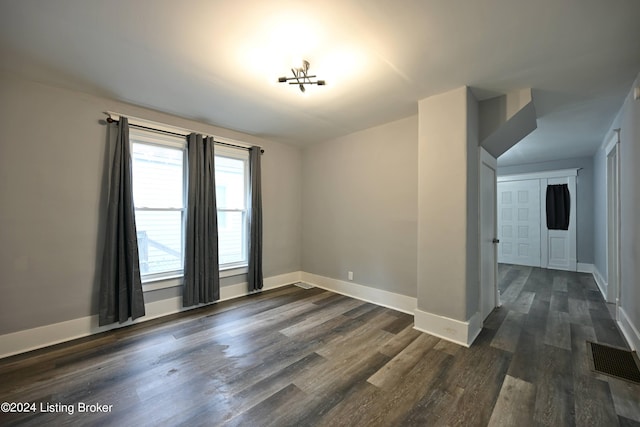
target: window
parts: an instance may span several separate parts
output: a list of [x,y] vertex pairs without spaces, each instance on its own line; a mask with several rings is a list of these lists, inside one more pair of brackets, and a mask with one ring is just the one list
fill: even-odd
[[247,265],[248,255],[248,209],[249,184],[248,163],[248,150],[243,150],[217,146],[215,159],[216,191],[216,196],[218,215],[218,234],[219,260],[221,269],[238,267]]
[[[132,163],[133,187],[141,276],[144,283],[183,275],[187,186],[186,139],[131,127]],[[215,166],[216,170],[216,196],[218,213],[218,239],[220,270],[228,270],[246,266],[248,258],[248,201],[249,193],[248,150],[216,146]]]
[[132,146],[132,161],[133,191],[138,242],[140,270],[143,281],[182,275],[184,256],[184,224],[186,211],[185,194],[185,168],[186,155],[184,139],[147,131],[130,128],[130,139]]

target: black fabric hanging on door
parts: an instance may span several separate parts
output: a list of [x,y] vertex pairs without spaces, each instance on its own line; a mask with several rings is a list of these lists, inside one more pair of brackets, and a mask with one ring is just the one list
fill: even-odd
[[567,184],[562,184],[558,185],[548,185],[546,195],[546,205],[547,227],[550,230],[568,230],[570,214],[570,193]]

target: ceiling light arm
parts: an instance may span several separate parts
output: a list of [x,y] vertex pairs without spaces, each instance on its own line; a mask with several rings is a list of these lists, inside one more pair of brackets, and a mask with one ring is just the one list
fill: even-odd
[[[280,77],[279,80],[279,82],[288,82],[294,80],[299,81],[299,77]],[[305,76],[305,78],[309,79],[318,77],[315,75],[308,75],[310,76]],[[310,83],[314,83],[316,82],[309,81],[304,83],[308,84]],[[293,84],[298,84],[296,83],[290,83]]]
[[[302,68],[294,69],[292,68],[291,70],[295,77],[294,77],[299,87],[302,92],[305,92],[305,89],[304,84],[306,84],[305,80],[306,78],[306,71],[308,68],[308,62],[304,60]],[[301,75],[302,77],[302,82],[300,79]]]

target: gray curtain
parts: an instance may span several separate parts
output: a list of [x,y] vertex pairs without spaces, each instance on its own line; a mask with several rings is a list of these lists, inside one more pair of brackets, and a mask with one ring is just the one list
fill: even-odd
[[101,277],[99,303],[99,326],[117,322],[123,323],[130,318],[134,319],[146,315],[139,268],[138,250],[132,187],[132,171],[128,119],[121,116],[119,123],[108,124],[108,136],[110,147],[114,147],[113,154],[108,201],[107,224]]
[[249,161],[251,186],[249,222],[250,228],[249,250],[248,273],[248,283],[250,292],[259,290],[263,288],[262,251],[262,208],[261,185],[261,148],[255,146],[250,148],[250,156]]
[[185,244],[185,252],[183,306],[190,306],[202,303],[209,303],[219,299],[220,288],[219,271],[217,213],[215,187],[214,156],[214,142],[212,137],[205,137],[194,133],[188,136],[187,146],[188,158],[188,173],[187,214]]

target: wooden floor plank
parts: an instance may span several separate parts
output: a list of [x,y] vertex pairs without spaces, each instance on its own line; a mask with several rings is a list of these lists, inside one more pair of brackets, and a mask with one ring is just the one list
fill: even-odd
[[569,313],[569,305],[568,303],[569,299],[566,292],[558,292],[554,291],[552,294],[550,304],[550,310],[555,311],[560,311],[564,312]]
[[396,334],[412,324],[413,326],[413,316],[403,313],[397,313],[398,317],[395,321],[384,327],[384,330],[391,333]]
[[618,418],[620,427],[640,427],[640,422],[630,419],[627,418],[620,415]]
[[[493,427],[532,425],[533,412],[536,394],[536,390],[534,385],[528,382],[507,375],[502,385],[502,387],[489,421],[488,426]],[[553,426],[559,424],[549,424]]]
[[552,279],[554,280],[553,281],[552,288],[554,292],[562,292],[564,293],[568,292],[567,283],[567,278],[562,276],[557,276]]
[[570,318],[568,314],[562,311],[549,311],[544,338],[544,344],[564,349],[571,350],[571,337]]
[[312,353],[289,365],[267,377],[259,381],[253,383],[249,386],[234,394],[234,397],[243,401],[239,405],[244,406],[246,401],[260,401],[274,392],[293,382],[295,378],[305,372],[312,370],[323,369],[319,366],[327,361],[316,353]]
[[621,348],[629,348],[617,325],[615,320],[608,318],[610,319],[601,319],[593,325],[599,343]]
[[436,337],[425,334],[422,334],[417,338],[402,351],[398,354],[373,375],[367,379],[369,383],[379,388],[388,388],[399,383],[408,371],[413,370],[414,366],[441,340]]
[[597,379],[591,376],[578,373],[574,377],[575,403],[576,425],[581,426],[615,426],[619,425],[618,418],[610,391],[608,383]]
[[526,291],[522,291],[518,297],[513,303],[510,307],[510,309],[523,314],[528,314],[531,306],[537,293]]
[[551,311],[551,304],[541,298],[536,298],[541,295],[537,292],[536,296],[526,317],[523,324],[523,328],[539,336],[544,336],[546,332],[549,313]]
[[495,308],[492,312],[487,318],[484,322],[483,327],[485,329],[490,329],[495,330],[499,329],[503,322],[509,312],[509,309],[503,305],[502,306]]
[[[293,407],[292,403],[304,399],[305,395],[303,391],[299,389],[293,384],[289,384],[266,399],[260,402],[247,411],[227,421],[224,425],[231,426],[275,426],[284,425],[283,420],[293,415],[288,410]],[[279,408],[275,412],[274,408]]]
[[588,301],[586,299],[582,299],[568,298],[569,318],[569,322],[589,326],[593,326],[590,313]]
[[[501,301],[505,304],[514,303],[512,302],[516,301],[523,289],[531,273],[531,269],[529,268],[515,270],[516,274],[510,281],[507,286],[505,290],[501,292]],[[510,278],[510,275],[506,276]]]
[[536,393],[534,413],[534,420],[540,425],[561,426],[570,426],[575,425],[574,398],[571,351],[552,346],[547,346],[543,344],[544,348],[535,368],[538,374],[536,380]]
[[428,391],[425,395],[412,409],[402,421],[399,425],[416,426],[444,426],[451,425],[449,420],[453,418],[455,412],[464,393],[464,389],[457,387],[450,389],[443,389],[436,385]]
[[[338,405],[350,399],[357,391],[353,384],[363,385],[367,378],[389,361],[388,357],[379,353],[374,353],[367,356],[352,360],[338,368],[339,374],[332,376],[330,380],[323,383],[321,387],[314,388],[313,393],[309,394],[310,398],[305,401],[299,401],[295,403],[298,409],[295,415],[290,416],[282,425],[297,426],[312,425],[318,423],[325,415],[329,413]],[[333,423],[338,424],[334,417]],[[332,370],[336,368],[326,368]]]
[[515,351],[509,366],[508,374],[513,377],[518,378],[530,383],[536,383],[538,376],[538,363],[544,350],[542,336],[525,328],[521,334]]
[[422,333],[413,328],[413,323],[395,335],[390,338],[383,346],[380,350],[381,353],[386,355],[390,357],[394,357],[396,355],[417,338],[422,335]]
[[515,352],[518,342],[525,316],[525,314],[519,313],[514,311],[510,311],[501,325],[491,343],[491,346],[500,349],[511,352]]
[[362,302],[354,299],[345,299],[345,300],[337,302],[313,314],[308,316],[303,320],[280,330],[280,332],[287,336],[291,337],[314,328],[332,318],[347,312],[362,305]]
[[617,414],[626,418],[640,423],[640,405],[637,404],[640,399],[640,384],[630,382],[611,377],[607,377],[615,408]]
[[591,366],[587,346],[587,342],[596,342],[597,340],[593,327],[583,325],[571,324],[571,351],[573,371],[574,375],[580,374],[587,375],[591,372]]
[[357,425],[378,426],[401,425],[400,422],[411,408],[425,395],[431,383],[444,371],[451,365],[452,357],[445,353],[433,350],[427,353],[405,377],[412,380],[398,383],[386,391],[369,389],[369,394],[364,397],[354,396],[355,403],[347,399],[335,407],[333,413],[328,414],[328,419],[348,420],[348,422],[340,425]]

